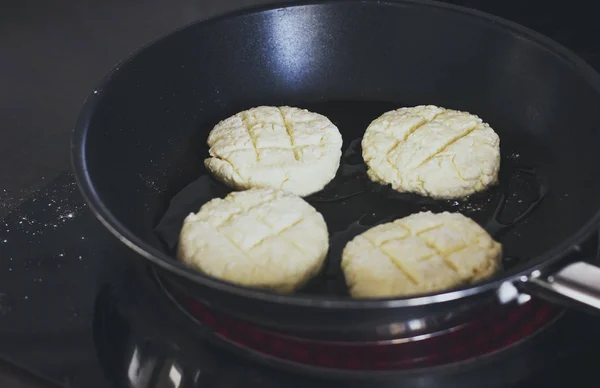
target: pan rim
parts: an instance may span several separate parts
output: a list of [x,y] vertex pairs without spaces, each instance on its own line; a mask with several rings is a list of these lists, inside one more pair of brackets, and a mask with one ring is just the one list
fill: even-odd
[[532,272],[563,258],[588,236],[598,226],[600,219],[600,209],[574,233],[546,253],[531,258],[526,268],[510,270],[499,276],[480,283],[444,292],[404,298],[353,299],[349,297],[337,297],[318,295],[285,295],[233,284],[205,275],[186,266],[169,255],[153,247],[134,234],[117,219],[100,198],[88,173],[85,151],[86,140],[89,123],[104,88],[122,65],[130,62],[147,49],[179,32],[192,28],[199,24],[209,24],[257,13],[272,12],[287,9],[311,6],[325,6],[344,3],[349,4],[373,4],[397,7],[425,7],[460,13],[479,21],[491,23],[521,38],[526,39],[540,46],[575,68],[584,79],[600,94],[600,74],[582,59],[570,50],[542,34],[508,20],[477,10],[431,0],[379,0],[375,1],[363,0],[329,0],[321,1],[310,0],[292,4],[280,3],[245,8],[213,17],[192,22],[171,31],[141,46],[118,63],[108,72],[87,97],[82,106],[73,129],[71,141],[71,162],[76,182],[82,195],[93,213],[104,226],[118,239],[135,252],[162,269],[190,281],[222,292],[264,301],[295,306],[344,309],[374,309],[412,307],[442,303],[477,295],[498,289],[505,282],[513,283],[527,279]]

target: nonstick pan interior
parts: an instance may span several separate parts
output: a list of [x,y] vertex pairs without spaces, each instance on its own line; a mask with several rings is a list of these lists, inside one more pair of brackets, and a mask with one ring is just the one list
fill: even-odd
[[[206,173],[203,167],[208,132],[219,119],[256,105],[293,105],[326,114],[341,130],[346,151],[339,177],[324,191],[308,199],[326,217],[332,238],[330,265],[322,278],[307,288],[304,292],[343,296],[336,259],[345,242],[365,228],[382,221],[427,209],[460,211],[480,222],[504,244],[506,276],[538,264],[557,246],[581,238],[583,226],[597,215],[600,200],[599,161],[600,96],[596,74],[547,41],[470,13],[427,3],[337,2],[242,14],[190,26],[158,41],[118,66],[86,104],[74,140],[75,168],[87,196],[108,223],[146,256],[173,264],[172,254],[154,231],[175,195]],[[407,195],[399,195],[365,181],[358,142],[369,122],[387,110],[421,104],[432,104],[476,113],[500,135],[502,152],[501,185],[466,201],[434,201]],[[501,215],[496,214],[501,203],[506,203]]]
[[[340,267],[341,252],[348,241],[358,234],[377,224],[390,221],[421,211],[439,212],[443,211],[460,212],[474,219],[487,229],[490,234],[504,245],[504,269],[511,269],[527,258],[521,239],[522,229],[527,227],[528,221],[549,192],[548,182],[543,170],[544,149],[537,149],[534,140],[528,143],[521,138],[516,139],[504,138],[502,146],[502,166],[499,185],[464,200],[436,200],[421,196],[396,192],[389,187],[370,182],[366,174],[366,166],[362,158],[360,144],[364,130],[371,121],[385,111],[397,108],[398,103],[364,102],[332,102],[303,104],[307,109],[327,115],[342,131],[345,139],[343,157],[336,177],[324,190],[305,198],[325,217],[330,234],[330,250],[325,268],[319,276],[302,289],[300,293],[347,296],[347,290]],[[168,252],[174,255],[180,228],[185,217],[191,212],[195,212],[210,199],[224,196],[232,190],[217,181],[204,171],[202,175],[171,199],[170,205],[156,228],[156,232],[165,245]]]

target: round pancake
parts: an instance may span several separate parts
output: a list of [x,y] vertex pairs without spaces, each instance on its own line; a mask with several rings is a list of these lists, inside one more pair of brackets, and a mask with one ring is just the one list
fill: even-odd
[[473,114],[428,105],[405,108],[387,112],[372,122],[367,128],[362,141],[363,158],[368,168],[367,173],[371,180],[383,184],[391,184],[392,188],[400,192],[409,192],[440,199],[453,199],[466,197],[497,183],[500,164],[500,141],[498,136],[490,126]]
[[299,288],[320,271],[329,247],[327,226],[321,214],[300,197],[279,190],[269,189],[253,189],[231,193],[222,199],[214,199],[204,204],[196,214],[192,213],[185,218],[179,239],[177,257],[190,266],[210,276],[240,285],[273,290],[282,293],[289,293]]
[[402,297],[442,291],[487,278],[500,268],[502,248],[485,230],[474,221],[462,214],[445,212],[441,213],[421,212],[387,223],[376,226],[357,236],[345,246],[342,256],[342,267],[350,293],[355,298]]
[[205,166],[217,179],[235,189],[264,188],[280,189],[301,196],[306,196],[319,191],[334,178],[340,163],[342,142],[341,134],[335,125],[325,116],[302,109],[285,106],[280,107],[260,106],[239,113],[218,123],[210,133],[208,139],[210,157],[205,160]]

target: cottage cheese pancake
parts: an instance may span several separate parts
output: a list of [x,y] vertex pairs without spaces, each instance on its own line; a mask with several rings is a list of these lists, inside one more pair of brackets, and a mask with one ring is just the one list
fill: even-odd
[[251,189],[246,191],[234,192],[221,199],[214,199],[203,205],[199,211],[186,217],[180,235],[178,249],[178,258],[194,268],[208,275],[240,285],[273,290],[283,293],[289,293],[299,288],[320,271],[329,247],[327,227],[322,215],[300,197],[276,189]]
[[307,196],[320,190],[335,177],[341,158],[342,137],[336,126],[325,116],[302,109],[284,106],[280,107],[260,106],[239,113],[218,123],[210,133],[208,139],[210,157],[205,160],[205,165],[216,178],[235,189],[263,188],[275,188],[302,196]]
[[473,220],[459,213],[444,213],[421,212],[392,222],[376,226],[357,236],[345,246],[342,256],[342,267],[350,293],[354,298],[402,297],[441,291],[487,278],[500,268],[502,249],[500,244],[493,240],[489,234]]
[[469,113],[452,110],[429,105],[403,108],[385,113],[369,125],[362,140],[363,158],[367,166],[369,179],[382,184],[391,184],[392,188],[400,192],[410,192],[432,197],[446,199],[466,197],[497,183],[500,164],[500,139],[492,128],[478,117]]

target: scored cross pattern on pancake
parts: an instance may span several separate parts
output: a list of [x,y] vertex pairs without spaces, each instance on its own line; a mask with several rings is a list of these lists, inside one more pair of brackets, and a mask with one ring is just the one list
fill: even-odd
[[371,180],[384,184],[391,184],[392,188],[401,192],[411,192],[438,198],[460,198],[482,190],[497,182],[500,163],[499,137],[492,128],[478,117],[469,113],[446,109],[430,105],[399,109],[385,113],[370,124],[366,131],[362,141],[363,156],[368,168],[367,172]]
[[185,220],[180,236],[178,251],[178,257],[193,267],[209,275],[238,284],[275,290],[281,292],[290,292],[295,290],[319,272],[328,250],[328,230],[322,215],[300,197],[274,189],[252,189],[247,191],[231,193],[223,199],[213,199],[202,206],[198,213],[189,215]]
[[439,291],[463,284],[487,278],[499,268],[501,256],[501,245],[493,240],[486,231],[474,221],[458,213],[441,213],[421,212],[395,221],[376,226],[357,236],[345,246],[342,257],[342,266],[351,295],[355,297],[382,297],[405,296]]
[[258,188],[262,187],[279,189],[303,196],[309,195],[320,190],[334,178],[340,163],[342,142],[341,134],[335,125],[325,116],[302,109],[284,106],[280,107],[261,106],[241,112],[217,124],[208,136],[209,156],[205,161],[206,168],[219,180],[236,189]]

